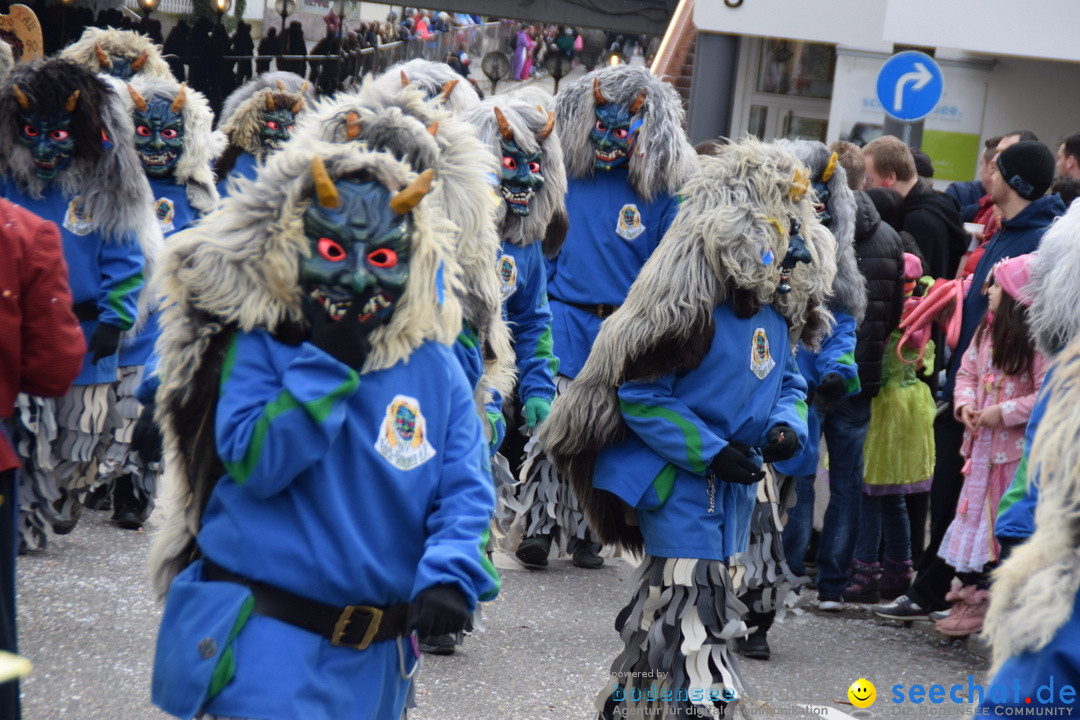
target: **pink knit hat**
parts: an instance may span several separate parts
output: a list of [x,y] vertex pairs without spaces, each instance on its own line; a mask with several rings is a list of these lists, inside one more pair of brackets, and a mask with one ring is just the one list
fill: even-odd
[[1007,258],[1000,261],[993,268],[993,274],[994,282],[1001,286],[1002,290],[1019,302],[1027,306],[1031,306],[1033,299],[1028,286],[1034,254],[1025,254],[1012,258]]

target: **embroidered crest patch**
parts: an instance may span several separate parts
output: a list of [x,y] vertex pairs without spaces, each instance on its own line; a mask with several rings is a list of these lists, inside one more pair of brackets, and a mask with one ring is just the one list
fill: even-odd
[[757,328],[754,333],[752,342],[750,367],[753,373],[760,379],[764,379],[776,365],[776,361],[772,359],[770,351],[769,342],[764,328]]
[[638,237],[646,228],[642,223],[640,213],[635,204],[625,204],[620,211],[616,231],[619,236],[627,240],[632,240]]
[[167,198],[158,198],[154,205],[154,209],[155,215],[164,234],[169,233],[175,229],[173,222],[175,214],[174,202]]
[[377,452],[398,469],[409,470],[418,467],[433,457],[437,453],[426,438],[426,421],[422,414],[418,400],[404,395],[396,395],[388,406],[378,438],[374,446]]
[[85,211],[81,200],[81,196],[75,196],[70,202],[64,218],[63,225],[65,229],[74,234],[79,236],[83,236],[92,232],[91,218]]
[[503,255],[498,260],[497,267],[500,284],[500,289],[501,299],[504,301],[511,296],[516,289],[517,285],[517,275],[516,262],[514,257],[509,255]]

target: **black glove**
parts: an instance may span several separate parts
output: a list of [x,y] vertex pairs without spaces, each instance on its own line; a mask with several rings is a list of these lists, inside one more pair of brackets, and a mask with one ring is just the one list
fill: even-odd
[[360,304],[355,302],[340,320],[334,321],[319,307],[307,314],[312,324],[310,338],[310,342],[345,364],[357,370],[361,369],[371,349],[369,334],[382,325],[383,321],[376,316],[370,318],[362,322],[358,320],[360,308]]
[[422,591],[413,603],[412,612],[412,624],[420,638],[459,632],[465,627],[469,617],[466,600],[463,594],[455,585],[437,585]]
[[162,455],[162,436],[153,416],[155,405],[153,401],[144,406],[133,430],[131,445],[132,449],[138,454],[144,464],[161,461]]
[[835,407],[846,394],[847,390],[847,383],[839,373],[831,372],[824,375],[814,392],[814,404],[823,410],[828,411]]
[[789,459],[795,455],[799,447],[798,439],[794,430],[787,425],[779,424],[770,429],[766,436],[766,445],[761,449],[764,463],[772,463]]
[[710,466],[720,480],[741,484],[751,484],[764,478],[764,472],[741,451],[732,444],[728,444],[711,461]]
[[99,323],[91,336],[88,346],[88,352],[92,353],[91,364],[96,364],[103,358],[111,356],[118,351],[121,331],[119,327],[106,323]]

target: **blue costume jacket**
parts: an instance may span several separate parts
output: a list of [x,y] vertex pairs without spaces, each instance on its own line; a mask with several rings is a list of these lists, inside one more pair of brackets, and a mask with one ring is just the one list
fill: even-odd
[[518,396],[522,403],[535,396],[551,401],[555,398],[554,376],[558,372],[559,360],[552,353],[552,315],[546,291],[546,267],[540,243],[533,243],[525,248],[504,242],[498,267],[504,305],[504,316],[510,325],[519,376]]
[[[807,383],[809,392],[815,390],[824,376],[830,373],[838,373],[846,382],[846,395],[857,394],[861,388],[857,366],[854,359],[854,351],[856,343],[856,321],[848,312],[833,309],[836,324],[831,333],[822,340],[820,352],[814,353],[799,344],[796,351],[798,369]],[[807,419],[809,441],[802,446],[799,453],[789,460],[773,464],[779,473],[796,477],[815,475],[817,470],[821,431],[818,413],[811,404]]]
[[1029,538],[1035,532],[1035,509],[1038,497],[1038,477],[1033,478],[1029,488],[1028,483],[1028,458],[1039,425],[1049,402],[1049,389],[1054,370],[1054,364],[1048,369],[1025,430],[1024,451],[1011,487],[1002,498],[997,519],[995,523],[994,532],[998,538],[1016,544]]
[[[136,321],[138,298],[144,283],[144,258],[136,237],[132,234],[119,241],[105,240],[94,226],[92,219],[85,216],[76,197],[65,197],[58,184],[51,185],[41,198],[34,198],[21,192],[10,178],[4,180],[0,191],[4,197],[45,219],[56,223],[60,230],[74,304],[93,302],[96,306],[99,318],[79,323],[88,342],[99,323],[106,323],[128,331]],[[92,363],[89,351],[74,385],[84,385],[115,382],[117,375],[119,353],[100,359],[96,365]]]
[[243,151],[237,158],[234,166],[227,177],[219,179],[217,188],[220,196],[223,199],[229,196],[229,179],[236,177],[242,177],[250,180],[254,180],[256,176],[260,165],[254,155]]
[[673,220],[678,208],[677,195],[659,195],[647,203],[636,195],[629,183],[627,170],[598,171],[591,179],[569,179],[566,203],[569,220],[569,235],[559,255],[549,263],[548,286],[551,302],[554,355],[560,359],[560,373],[572,378],[579,373],[586,360],[602,320],[594,314],[572,305],[621,304],[641,267],[657,246]]
[[[263,332],[237,335],[223,363],[216,415],[216,449],[227,471],[214,488],[202,518],[197,544],[209,559],[234,573],[339,607],[354,604],[384,606],[414,600],[421,591],[436,585],[451,584],[461,590],[470,608],[498,592],[498,577],[483,553],[495,499],[470,386],[448,348],[431,342],[421,346],[403,363],[362,376],[309,343],[284,345]],[[202,707],[213,715],[274,720],[378,720],[400,716],[409,682],[401,674],[416,661],[408,651],[402,660],[396,640],[374,643],[365,650],[331,646],[328,639],[250,611],[249,590],[239,584],[203,581],[199,561],[172,582],[162,623],[155,666],[154,701],[171,713],[189,718]]]
[[713,475],[709,463],[731,441],[757,449],[764,445],[767,431],[777,424],[787,424],[797,433],[801,447],[807,443],[806,387],[790,350],[787,322],[774,308],[766,307],[750,318],[740,319],[726,303],[714,309],[715,333],[713,344],[699,366],[690,372],[669,374],[647,381],[625,382],[618,390],[621,413],[630,431],[624,441],[599,452],[594,477],[594,487],[612,492],[637,510],[646,552],[652,556],[722,560],[746,549],[757,486],[729,483]]

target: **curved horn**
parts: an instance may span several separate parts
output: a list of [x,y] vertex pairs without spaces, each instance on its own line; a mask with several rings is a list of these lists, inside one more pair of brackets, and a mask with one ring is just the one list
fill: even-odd
[[280,79],[276,81],[277,88],[282,92],[287,92],[286,88],[283,82]]
[[311,173],[319,203],[323,208],[336,208],[339,204],[339,196],[337,190],[329,176],[322,157],[316,155],[312,158],[311,165]]
[[303,98],[298,96],[297,100],[292,107],[291,111],[295,117],[302,109],[303,107]]
[[29,110],[30,106],[30,103],[27,97],[21,89],[17,85],[13,85],[13,92],[19,106],[24,110]]
[[410,80],[403,69],[400,73],[400,81],[402,87],[406,87],[410,84]]
[[423,172],[405,188],[393,196],[389,202],[390,208],[399,215],[404,215],[411,211],[430,190],[432,181],[434,177],[434,171],[429,168]]
[[514,140],[514,136],[513,131],[500,108],[496,106],[493,110],[497,120],[500,134],[504,140],[509,142]]
[[112,64],[111,60],[99,43],[95,42],[94,47],[94,51],[99,64],[104,68],[110,68]]
[[272,93],[267,93],[266,98],[266,109],[269,111],[274,111],[276,108]]
[[637,113],[645,102],[647,94],[646,90],[642,89],[630,106],[629,110],[632,115]]
[[809,172],[801,168],[796,168],[791,179],[791,187],[789,192],[791,199],[795,202],[800,202],[803,198],[810,188],[810,177]]
[[441,91],[439,97],[444,100],[449,98],[452,92],[460,80],[456,78],[446,82],[443,86]]
[[432,136],[436,136],[439,129],[439,125],[438,121],[434,121],[429,125],[427,126],[427,130]]
[[361,126],[359,116],[355,111],[351,111],[346,115],[345,134],[346,140],[352,140],[358,138],[362,129]]
[[600,88],[599,79],[594,77],[593,92],[594,99],[597,106],[603,106],[607,104],[608,100],[604,97]]
[[179,112],[184,107],[186,100],[186,83],[182,83],[178,92],[173,102],[170,106],[170,110],[173,112]]
[[548,138],[553,130],[555,122],[555,116],[554,112],[548,111],[548,118],[545,124],[537,134],[537,139],[543,142]]
[[825,168],[822,173],[822,181],[827,182],[830,180],[834,172],[838,162],[838,152],[833,152],[830,157]]
[[148,106],[145,100],[131,84],[125,84],[135,106],[139,111],[144,113],[148,110]]
[[141,53],[139,57],[132,62],[131,67],[133,71],[140,72],[145,65],[149,57],[149,47]]
[[66,112],[72,112],[75,110],[80,94],[80,90],[75,90],[67,99],[65,103],[65,108]]
[[305,80],[301,85],[299,92],[302,94],[305,93],[308,87],[308,82]]

